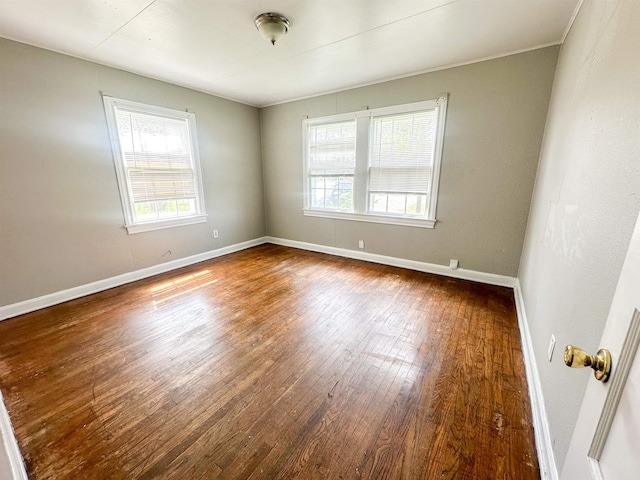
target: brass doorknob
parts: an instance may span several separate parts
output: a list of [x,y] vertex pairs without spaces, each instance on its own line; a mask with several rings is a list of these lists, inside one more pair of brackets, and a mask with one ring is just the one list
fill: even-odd
[[601,349],[593,356],[588,354],[583,350],[577,347],[571,345],[565,346],[564,355],[564,361],[567,366],[574,368],[590,367],[594,370],[594,374],[597,379],[603,382],[607,381],[609,377],[611,369],[611,356],[609,351],[605,349]]

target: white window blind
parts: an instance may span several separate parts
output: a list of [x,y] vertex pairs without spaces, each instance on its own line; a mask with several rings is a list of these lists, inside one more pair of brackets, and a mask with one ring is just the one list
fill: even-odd
[[159,200],[195,200],[196,193],[188,125],[185,120],[158,117],[116,108],[118,132],[126,169],[130,184],[132,199],[135,204]]
[[371,153],[370,180],[370,190],[391,193],[428,193],[434,142],[434,111],[374,118],[372,122],[373,137]]
[[371,136],[369,178],[369,209],[375,212],[411,215],[424,215],[428,202],[435,143],[436,109],[378,117],[373,117],[371,121]]
[[195,116],[191,113],[166,109],[108,97],[104,97],[105,106],[112,140],[122,201],[126,219],[125,225],[131,233],[205,221],[195,129]]

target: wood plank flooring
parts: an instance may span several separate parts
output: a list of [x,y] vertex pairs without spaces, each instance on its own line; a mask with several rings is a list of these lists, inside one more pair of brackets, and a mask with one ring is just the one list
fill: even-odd
[[8,320],[0,322],[0,384],[31,479],[248,479],[539,479],[538,468],[513,293],[507,289],[272,245],[264,245]]

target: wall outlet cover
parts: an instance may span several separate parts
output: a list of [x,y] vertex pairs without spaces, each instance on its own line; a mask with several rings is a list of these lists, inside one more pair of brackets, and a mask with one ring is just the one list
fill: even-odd
[[449,267],[454,270],[458,268],[459,263],[457,259],[450,259],[450,263]]

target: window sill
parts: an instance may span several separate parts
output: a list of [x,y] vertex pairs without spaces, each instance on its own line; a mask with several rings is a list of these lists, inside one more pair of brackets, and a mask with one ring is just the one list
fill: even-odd
[[377,223],[425,228],[434,228],[436,223],[436,219],[422,219],[411,217],[398,217],[381,215],[349,213],[317,210],[303,209],[304,216],[328,218],[346,220]]
[[206,222],[207,215],[199,215],[180,218],[163,220],[137,224],[125,225],[125,227],[129,235],[139,233],[188,225]]

